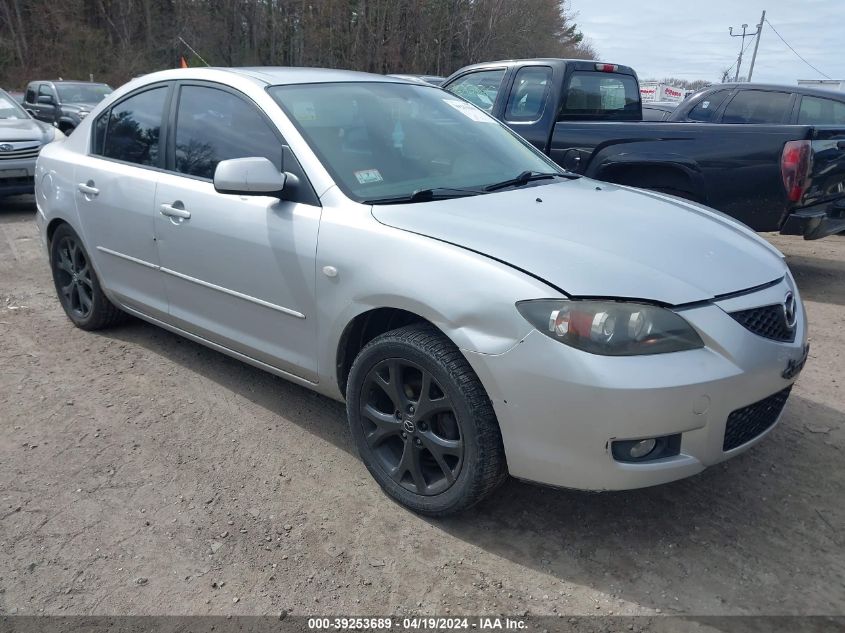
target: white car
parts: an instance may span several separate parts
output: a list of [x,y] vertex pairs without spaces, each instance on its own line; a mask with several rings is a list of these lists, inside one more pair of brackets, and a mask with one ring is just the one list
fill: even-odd
[[417,82],[345,71],[259,68],[170,70],[145,76],[121,88],[97,107],[68,140],[46,146],[37,164],[38,221],[62,306],[77,327],[97,330],[131,314],[346,403],[352,436],[369,471],[389,495],[416,511],[439,516],[464,509],[490,493],[508,475],[547,484],[593,490],[637,488],[684,478],[743,451],[763,437],[776,423],[807,353],[806,319],[795,283],[778,251],[736,222],[711,210],[664,195],[601,183],[566,173],[501,124],[459,97]]

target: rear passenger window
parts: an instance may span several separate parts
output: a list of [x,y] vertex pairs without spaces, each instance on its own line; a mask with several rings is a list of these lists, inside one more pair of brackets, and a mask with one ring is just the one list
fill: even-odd
[[281,170],[282,144],[273,130],[255,107],[236,95],[219,89],[197,86],[186,86],[181,89],[176,126],[176,170],[180,173],[212,179],[217,165],[222,160],[249,157],[265,157]]
[[790,93],[755,90],[745,90],[738,93],[727,106],[722,119],[722,123],[739,124],[776,124],[784,122],[791,97]]
[[548,96],[551,80],[552,69],[548,67],[524,67],[518,71],[509,98],[506,110],[505,119],[509,121],[535,121],[542,115]]
[[797,124],[826,125],[845,125],[845,103],[830,99],[807,96],[801,97],[801,104]]
[[95,126],[94,153],[98,151],[97,138],[97,130],[101,125],[100,132],[105,132],[102,155],[111,158],[141,165],[158,166],[160,153],[159,138],[167,92],[167,88],[162,86],[148,90],[130,97],[112,107],[105,121]]
[[689,120],[699,122],[711,122],[713,119],[717,110],[722,104],[730,91],[728,90],[720,90],[706,96],[696,105],[689,112],[686,117]]
[[459,78],[450,84],[446,89],[472,103],[478,107],[488,112],[492,112],[505,72],[504,68],[499,70],[482,71],[470,73]]
[[34,87],[30,85],[27,88],[25,98],[26,103],[36,103],[36,93]]

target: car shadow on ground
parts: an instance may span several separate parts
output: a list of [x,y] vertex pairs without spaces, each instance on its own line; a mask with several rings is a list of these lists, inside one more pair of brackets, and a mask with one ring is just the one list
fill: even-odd
[[[839,305],[845,305],[845,262],[829,259],[799,255],[789,255],[786,259],[789,267],[792,272],[802,296],[805,300]],[[825,239],[840,239],[845,240],[845,236],[833,236]]]
[[[642,606],[702,614],[731,612],[772,613],[838,613],[843,611],[842,578],[845,574],[843,548],[845,473],[834,465],[841,463],[841,447],[823,432],[808,431],[807,424],[833,429],[845,428],[842,412],[794,395],[788,403],[781,423],[753,450],[687,480],[636,491],[592,493],[553,489],[511,480],[480,505],[459,517],[425,520],[452,537],[564,582],[591,587]],[[351,454],[356,452],[346,428],[344,405],[160,329],[135,320],[101,335],[138,345],[210,380]],[[299,416],[303,399],[315,399],[312,416]],[[729,594],[723,587],[723,578],[736,579]],[[660,592],[647,592],[648,587],[664,587]]]

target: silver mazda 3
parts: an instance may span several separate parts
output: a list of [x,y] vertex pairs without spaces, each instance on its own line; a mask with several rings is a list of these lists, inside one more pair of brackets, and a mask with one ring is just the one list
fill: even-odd
[[46,146],[38,159],[36,181],[38,220],[61,304],[74,325],[90,331],[115,324],[128,313],[346,403],[350,430],[364,463],[389,496],[418,512],[437,516],[463,510],[492,492],[506,476],[591,491],[651,486],[691,475],[749,448],[775,425],[807,354],[806,318],[796,285],[780,253],[745,227],[707,208],[667,196],[588,180],[562,171],[512,132],[469,103],[434,87],[389,77],[333,70],[257,68],[170,70],[135,79],[99,105],[70,138]]

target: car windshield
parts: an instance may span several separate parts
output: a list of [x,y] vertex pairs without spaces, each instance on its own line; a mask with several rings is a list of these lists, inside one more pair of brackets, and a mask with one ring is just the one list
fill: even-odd
[[112,88],[105,84],[55,84],[61,103],[97,103],[112,92]]
[[29,118],[28,114],[18,105],[14,98],[7,93],[0,91],[0,119],[25,119]]
[[23,108],[18,105],[14,98],[7,92],[0,91],[0,119],[27,119],[30,117]]
[[360,202],[406,197],[420,191],[468,189],[479,190],[526,173],[560,173],[560,169],[531,146],[484,112],[456,96],[430,86],[379,82],[351,82],[279,86],[270,88],[269,92],[287,113],[343,191],[350,197]]

